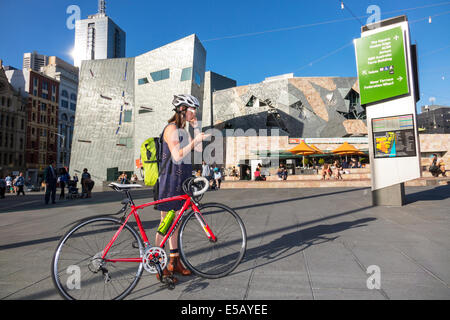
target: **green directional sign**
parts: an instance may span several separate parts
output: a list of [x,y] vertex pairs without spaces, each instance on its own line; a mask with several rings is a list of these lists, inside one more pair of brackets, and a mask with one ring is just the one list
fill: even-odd
[[355,43],[356,47],[356,52],[358,75],[360,91],[361,104],[366,104],[398,96],[410,93],[409,92],[407,70],[406,64],[403,32],[401,27],[398,27],[357,39]]

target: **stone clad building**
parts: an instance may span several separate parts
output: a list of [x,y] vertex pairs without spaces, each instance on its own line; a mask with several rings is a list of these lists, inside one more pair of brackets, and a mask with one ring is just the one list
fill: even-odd
[[281,135],[293,137],[341,137],[355,135],[367,134],[365,122],[365,112],[359,103],[359,96],[356,77],[293,77],[293,73],[281,76],[269,78],[260,83],[243,86],[213,92],[213,125],[219,129],[235,129],[239,128],[244,130],[253,129],[258,130],[275,128],[279,130]]
[[6,75],[0,59],[0,176],[5,176],[13,173],[24,172],[26,168],[25,163],[26,125],[27,127],[26,99],[20,94],[25,92],[20,92],[14,89],[10,84]]

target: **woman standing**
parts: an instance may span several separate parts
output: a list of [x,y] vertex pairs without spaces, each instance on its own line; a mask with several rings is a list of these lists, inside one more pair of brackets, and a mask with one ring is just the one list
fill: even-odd
[[[182,183],[187,179],[192,176],[191,151],[197,146],[201,147],[201,143],[206,137],[204,133],[200,133],[197,124],[196,112],[199,107],[199,102],[195,97],[188,94],[175,95],[173,102],[175,114],[168,121],[168,125],[164,128],[163,135],[160,173],[159,182],[159,199],[162,199],[184,194],[182,187]],[[170,252],[170,259],[167,267],[163,270],[163,277],[177,273],[190,276],[191,272],[183,266],[179,256],[178,245],[178,230],[176,230],[169,240]],[[158,209],[161,210],[161,222],[169,210],[173,210],[178,212],[182,207],[184,201],[172,201],[158,205]],[[187,121],[194,128],[195,138],[192,140],[185,128]],[[157,233],[155,243],[161,243],[163,236]],[[175,284],[178,280],[174,278]]]

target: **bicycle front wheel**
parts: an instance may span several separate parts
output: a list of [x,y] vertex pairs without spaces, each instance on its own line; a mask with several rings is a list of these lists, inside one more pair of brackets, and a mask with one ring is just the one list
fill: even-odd
[[[227,206],[217,203],[203,204],[199,208],[200,213],[192,212],[186,216],[181,225],[178,239],[181,257],[185,265],[192,271],[199,276],[213,279],[223,277],[232,272],[238,265],[241,261],[245,253],[247,240],[245,226],[237,213]],[[202,223],[209,226],[216,238],[216,241],[211,241],[207,236],[203,228]]]
[[103,260],[102,258],[103,251],[123,223],[119,220],[111,217],[97,217],[82,222],[70,230],[67,234],[63,236],[55,252],[52,263],[52,278],[57,289],[63,298],[73,300],[101,300],[122,299],[131,292],[138,282],[143,271],[143,263],[129,262],[110,262],[109,260],[122,258],[141,258],[143,253],[143,245],[140,237],[132,227],[125,225]]

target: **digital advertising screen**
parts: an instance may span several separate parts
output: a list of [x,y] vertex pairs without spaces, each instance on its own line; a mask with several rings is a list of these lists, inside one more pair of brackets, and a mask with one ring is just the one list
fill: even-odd
[[372,119],[372,130],[373,136],[374,156],[376,158],[415,157],[416,155],[416,145],[415,136],[414,119],[412,114],[409,115],[391,116],[392,117],[376,118]]

